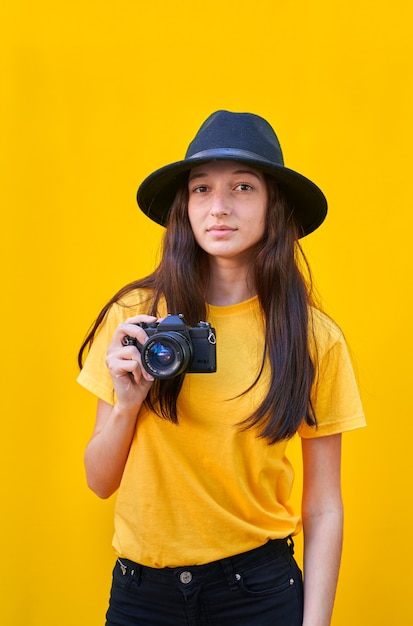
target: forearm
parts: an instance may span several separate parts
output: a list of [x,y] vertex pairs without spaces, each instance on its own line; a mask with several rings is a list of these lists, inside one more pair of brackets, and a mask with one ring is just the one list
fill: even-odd
[[315,516],[303,516],[304,528],[304,615],[303,626],[330,626],[336,590],[342,550],[343,512],[342,507],[339,506],[332,510]]
[[119,486],[135,431],[138,412],[139,408],[122,408],[118,404],[111,408],[102,429],[94,433],[86,448],[85,455],[85,466],[88,485],[99,497],[106,498],[113,494]]

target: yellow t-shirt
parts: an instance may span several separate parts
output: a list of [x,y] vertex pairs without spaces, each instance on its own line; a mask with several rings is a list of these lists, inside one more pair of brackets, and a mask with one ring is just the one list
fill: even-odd
[[[299,532],[302,523],[289,504],[294,472],[285,454],[287,442],[270,445],[253,430],[242,432],[236,425],[251,414],[260,401],[268,385],[269,375],[266,367],[258,383],[248,393],[241,395],[255,379],[261,364],[264,344],[263,323],[257,297],[242,303],[224,307],[210,306],[208,319],[217,331],[217,372],[212,374],[187,374],[178,400],[179,425],[175,425],[152,414],[142,407],[122,480],[117,497],[113,546],[117,555],[153,567],[171,567],[206,563],[258,547],[270,539],[281,538]],[[302,424],[298,433],[305,438],[334,434],[364,426],[365,422],[354,376],[342,334],[336,325],[318,311],[313,311],[313,320],[320,370],[319,383],[314,386],[313,399],[319,425],[317,430]],[[78,380],[83,386],[108,403],[115,403],[111,380],[104,361],[107,347],[117,325],[132,315],[148,311],[143,292],[133,292],[124,301],[124,305],[116,304],[96,337]]]

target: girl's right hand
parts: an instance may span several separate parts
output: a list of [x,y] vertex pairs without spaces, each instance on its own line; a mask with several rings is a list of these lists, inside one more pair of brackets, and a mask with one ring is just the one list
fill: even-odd
[[142,322],[151,323],[157,321],[156,317],[145,315],[139,315],[129,318],[118,326],[107,351],[106,364],[109,370],[119,405],[129,409],[134,408],[139,409],[145,399],[154,380],[152,376],[143,368],[139,350],[133,345],[124,346],[122,342],[126,336],[134,337],[140,344],[144,344],[148,337],[144,329],[136,325]]

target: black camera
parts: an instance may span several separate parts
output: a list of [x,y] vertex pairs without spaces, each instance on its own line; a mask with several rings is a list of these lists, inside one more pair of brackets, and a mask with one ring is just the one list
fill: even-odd
[[144,329],[148,336],[147,341],[142,346],[134,337],[126,336],[123,340],[123,345],[135,345],[140,352],[143,367],[154,377],[160,379],[171,378],[184,372],[189,373],[211,373],[216,371],[216,340],[215,331],[208,322],[201,322],[195,327],[188,327],[183,319],[182,315],[169,315],[159,323],[142,323],[136,324]]

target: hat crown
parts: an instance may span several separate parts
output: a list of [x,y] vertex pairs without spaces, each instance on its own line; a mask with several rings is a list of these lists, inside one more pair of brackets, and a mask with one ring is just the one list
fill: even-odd
[[264,160],[277,165],[283,166],[284,162],[280,144],[274,131],[268,122],[260,116],[248,113],[237,113],[221,110],[210,115],[199,129],[195,137],[189,145],[185,156],[186,160],[210,150],[230,149],[236,151],[242,151],[255,155],[260,160]]

